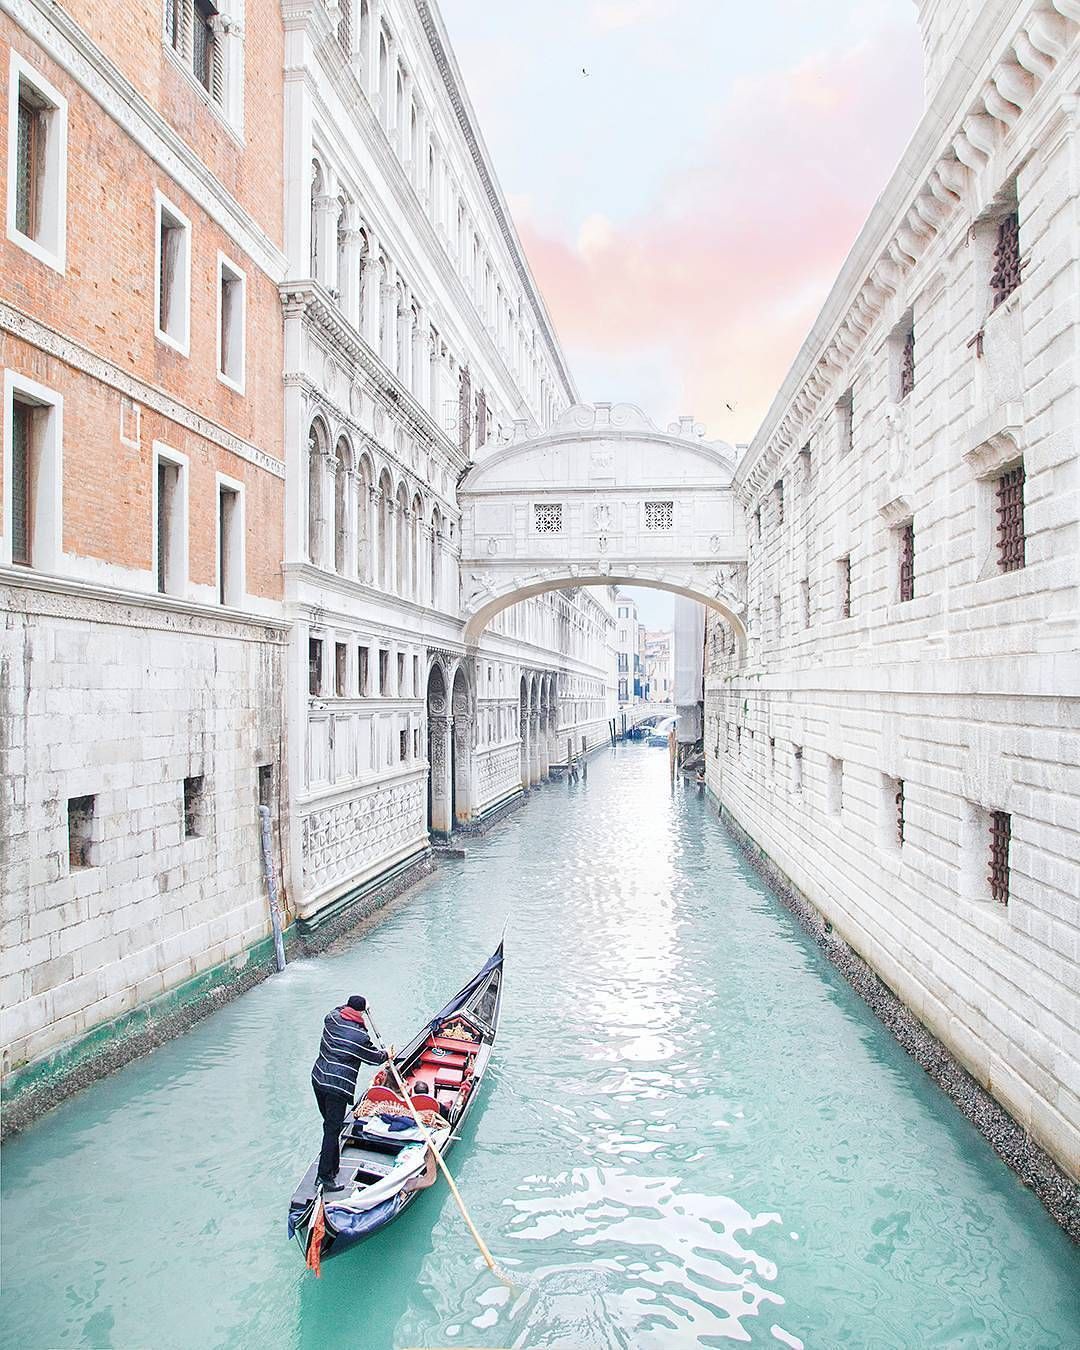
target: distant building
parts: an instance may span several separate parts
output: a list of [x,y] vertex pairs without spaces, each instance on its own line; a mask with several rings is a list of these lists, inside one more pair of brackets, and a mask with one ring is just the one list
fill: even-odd
[[673,677],[672,656],[673,636],[671,630],[643,631],[644,697],[651,702],[671,702],[673,691]]
[[623,711],[641,699],[641,658],[638,633],[639,633],[637,604],[626,592],[618,591],[615,596],[616,614],[615,639],[617,698],[619,710]]

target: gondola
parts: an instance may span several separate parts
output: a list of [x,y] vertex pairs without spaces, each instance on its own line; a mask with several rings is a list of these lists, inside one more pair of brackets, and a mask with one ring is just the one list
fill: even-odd
[[[426,1144],[385,1066],[349,1112],[341,1136],[341,1161],[336,1183],[344,1188],[324,1197],[317,1184],[318,1158],[312,1163],[291,1198],[288,1219],[288,1238],[296,1239],[310,1266],[337,1254],[394,1221],[418,1194],[416,1183],[427,1167]],[[502,993],[503,943],[494,954],[394,1059],[400,1078],[408,1085],[414,1105],[441,1155],[445,1157],[459,1136],[465,1119],[477,1100],[497,1034]],[[433,1096],[412,1093],[415,1081],[428,1083]],[[313,1250],[314,1237],[319,1236],[319,1250]]]

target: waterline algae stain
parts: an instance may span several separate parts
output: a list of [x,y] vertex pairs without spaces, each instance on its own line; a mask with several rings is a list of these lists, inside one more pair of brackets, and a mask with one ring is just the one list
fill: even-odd
[[[624,746],[592,764],[588,782],[549,788],[396,904],[373,930],[319,958],[299,961],[158,1050],[66,1102],[4,1147],[1,1343],[21,1347],[314,1347],[505,1346],[650,1350],[743,1343],[770,1347],[1074,1347],[1080,1325],[1080,1278],[1071,1244],[962,1116],[884,1030],[757,878],[697,794],[669,793],[664,754]],[[368,995],[381,1031],[396,1042],[489,950],[509,910],[508,973],[500,1040],[481,1103],[451,1160],[477,1226],[524,1292],[517,1297],[487,1273],[443,1185],[422,1194],[400,1222],[310,1278],[286,1242],[281,1207],[319,1137],[308,1075],[325,1009],[354,991]]]

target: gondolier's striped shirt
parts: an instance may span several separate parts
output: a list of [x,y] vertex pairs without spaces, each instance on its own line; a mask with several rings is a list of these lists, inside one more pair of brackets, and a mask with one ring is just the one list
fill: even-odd
[[381,1062],[382,1056],[375,1048],[363,1026],[344,1017],[341,1009],[334,1009],[325,1019],[319,1054],[312,1068],[312,1082],[314,1087],[352,1101],[361,1064],[375,1064]]

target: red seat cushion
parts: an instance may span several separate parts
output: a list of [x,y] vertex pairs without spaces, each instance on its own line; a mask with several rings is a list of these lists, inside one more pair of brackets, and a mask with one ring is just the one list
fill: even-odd
[[435,1083],[436,1087],[457,1087],[463,1080],[463,1071],[458,1069],[448,1068],[436,1071],[435,1076]]
[[479,1043],[452,1039],[440,1036],[432,1038],[435,1045],[443,1049],[467,1054],[476,1052],[479,1047]]
[[464,1053],[450,1052],[442,1052],[440,1053],[429,1049],[424,1051],[421,1057],[421,1064],[430,1065],[433,1069],[446,1068],[462,1069],[466,1066],[468,1057]]

